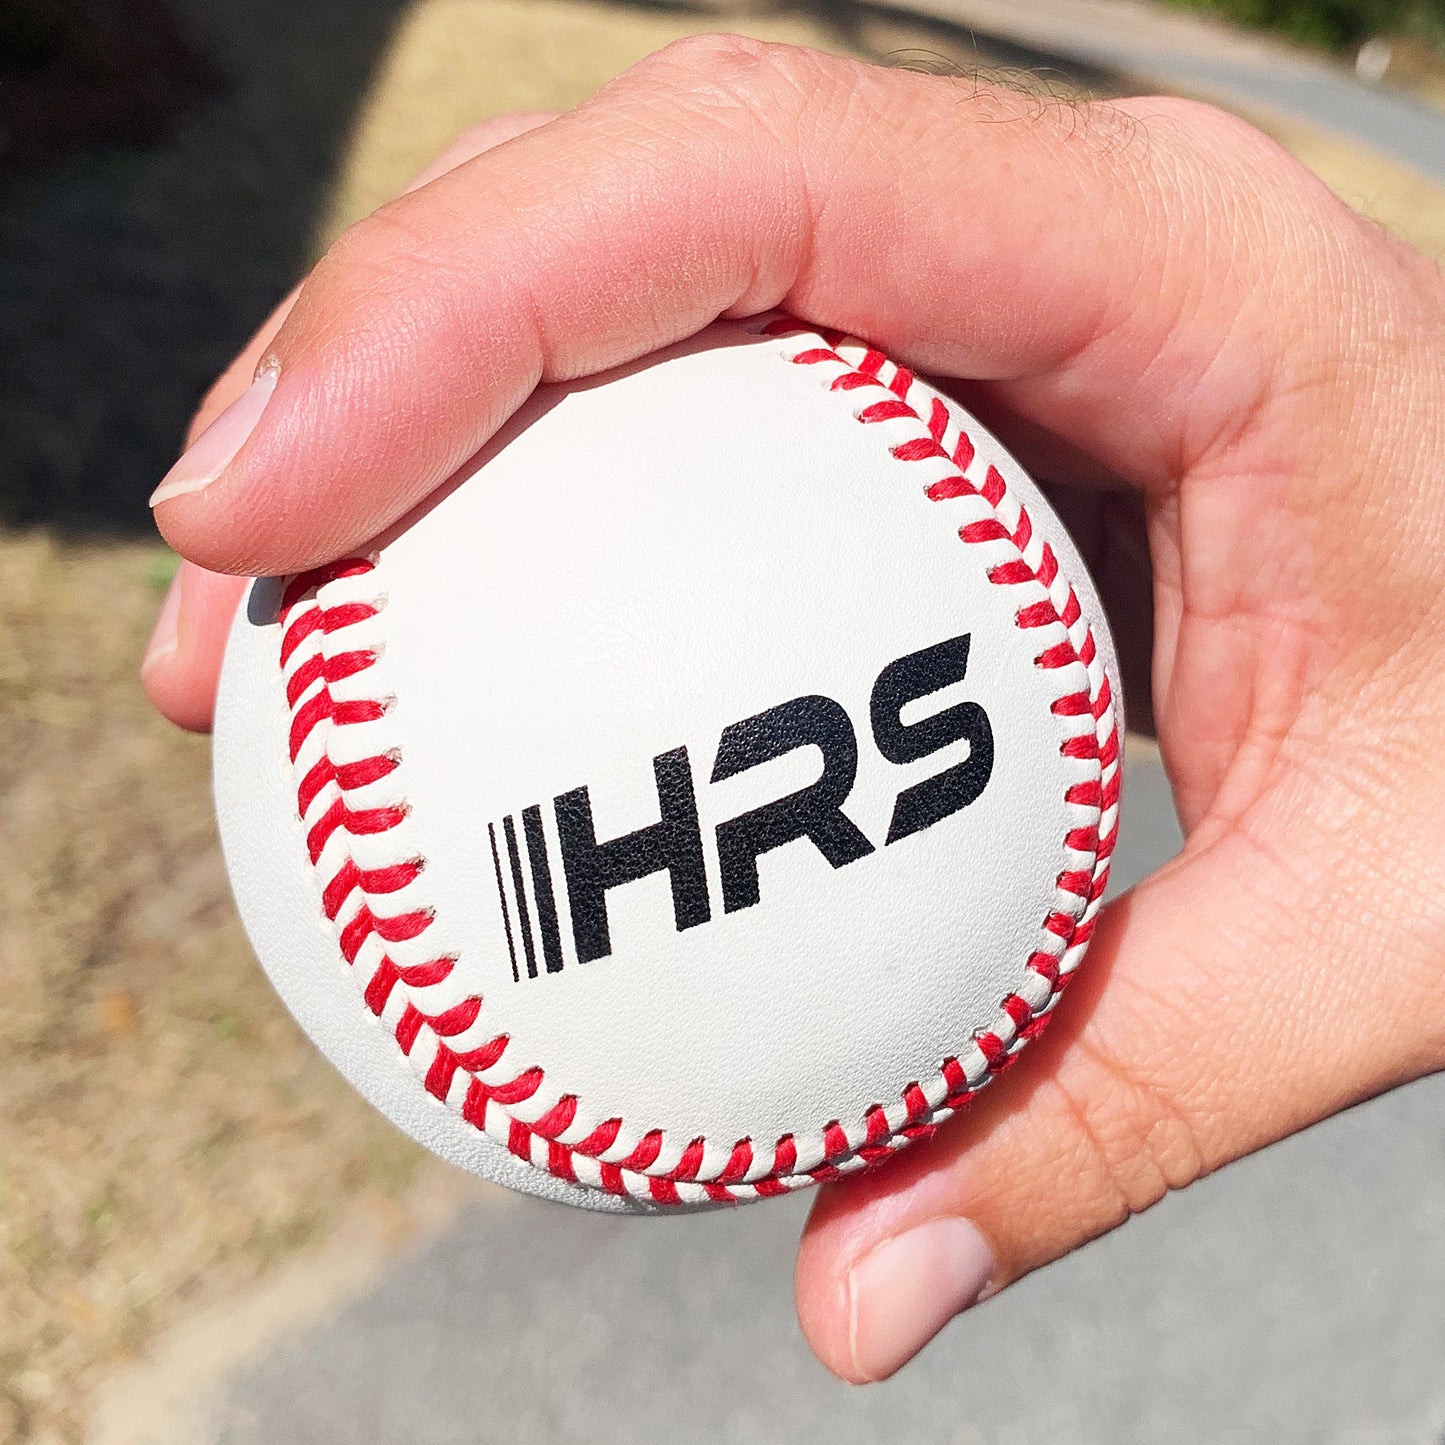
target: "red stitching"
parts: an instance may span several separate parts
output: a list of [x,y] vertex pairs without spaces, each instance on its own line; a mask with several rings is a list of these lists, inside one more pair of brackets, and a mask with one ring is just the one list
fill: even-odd
[[[606,1119],[579,1142],[560,1141],[577,1117],[577,1096],[566,1094],[530,1124],[504,1111],[535,1096],[546,1076],[539,1065],[494,1084],[477,1077],[501,1061],[510,1041],[505,1032],[461,1053],[445,1042],[470,1028],[484,1008],[482,998],[471,995],[432,1015],[406,1001],[392,1029],[402,1052],[409,1055],[425,1028],[437,1043],[423,1086],[445,1100],[459,1070],[470,1077],[459,1113],[481,1130],[493,1105],[503,1109],[507,1148],[533,1164],[536,1139],[546,1144],[545,1170],[576,1183],[578,1157],[596,1162],[599,1189],[622,1196],[638,1192],[663,1206],[685,1203],[680,1183],[719,1203],[784,1192],[805,1179],[823,1180],[888,1159],[900,1141],[931,1135],[939,1118],[966,1106],[991,1075],[1008,1068],[1021,1045],[1042,1032],[1069,977],[1060,964],[1070,949],[1082,949],[1093,931],[1093,909],[1105,889],[1118,826],[1117,813],[1105,834],[1096,826],[1070,828],[1063,843],[1071,852],[1094,857],[1094,867],[1063,869],[1056,880],[1060,894],[1087,901],[1081,916],[1055,909],[1042,921],[1045,933],[1061,941],[1058,952],[1034,951],[1024,968],[1044,981],[1050,993],[1037,1008],[1015,993],[1001,1001],[1001,1013],[1013,1026],[1013,1043],[986,1029],[973,1038],[988,1067],[981,1083],[972,1087],[958,1058],[943,1059],[938,1070],[947,1092],[936,1108],[916,1080],[900,1091],[904,1120],[891,1130],[884,1107],[874,1103],[862,1115],[863,1137],[855,1147],[841,1121],[831,1120],[822,1131],[823,1160],[798,1176],[798,1145],[790,1133],[775,1141],[767,1168],[751,1179],[759,1157],[755,1140],[739,1139],[714,1177],[698,1181],[708,1147],[705,1138],[691,1139],[672,1169],[648,1174],[664,1150],[662,1130],[647,1130],[623,1160],[606,1160],[623,1130],[620,1118]],[[829,388],[840,393],[881,386],[890,394],[855,413],[863,425],[917,420],[924,433],[889,447],[898,461],[945,460],[960,470],[924,488],[933,502],[980,496],[994,510],[1009,492],[997,468],[989,466],[980,485],[963,475],[975,457],[974,443],[962,429],[951,454],[942,445],[952,417],[941,398],[931,397],[926,419],[907,401],[916,379],[901,366],[885,381],[886,356],[870,347],[855,366],[839,355],[842,333],[820,332],[824,343],[791,356],[794,365],[842,365]],[[425,860],[410,857],[365,870],[348,854],[322,884],[323,912],[335,922],[354,893],[363,899],[337,933],[342,956],[352,964],[370,937],[389,944],[421,937],[434,921],[431,910],[417,907],[379,916],[368,900],[404,891],[421,876]],[[307,831],[308,848],[314,865],[338,829],[350,836],[383,834],[406,817],[406,804],[353,808],[345,796],[384,780],[400,766],[402,756],[395,749],[335,766],[325,755],[312,763],[296,787],[301,818],[333,783],[339,793]],[[291,758],[295,764],[318,727],[362,724],[382,717],[388,703],[379,697],[336,701],[331,686],[373,667],[379,653],[361,646],[329,656],[317,650],[287,677]],[[375,563],[356,556],[291,578],[284,590],[280,612],[282,667],[316,635],[330,636],[376,617],[380,605],[355,601],[323,603],[318,594],[328,583],[369,574]],[[1059,748],[1064,756],[1100,760],[1101,779],[1070,785],[1064,802],[1109,812],[1119,798],[1118,738],[1110,680],[1104,675],[1096,690],[1064,694],[1051,705],[1055,716],[1111,718],[1107,734],[1070,737]],[[1004,588],[1035,582],[1050,590],[1058,575],[1057,558],[1045,542],[1036,568],[1022,556],[1034,535],[1031,518],[1022,506],[1012,532],[998,516],[974,521],[958,529],[965,544],[1008,542],[1021,556],[990,567],[989,581]],[[364,990],[365,1003],[380,1017],[398,984],[421,990],[446,980],[456,960],[446,956],[402,969],[384,951]],[[1020,629],[1078,624],[1083,610],[1072,587],[1059,608],[1051,599],[1024,604],[1015,615]],[[1034,659],[1041,669],[1095,661],[1093,630],[1086,627],[1081,644],[1058,642]],[[782,319],[763,329],[777,337],[807,329]]]

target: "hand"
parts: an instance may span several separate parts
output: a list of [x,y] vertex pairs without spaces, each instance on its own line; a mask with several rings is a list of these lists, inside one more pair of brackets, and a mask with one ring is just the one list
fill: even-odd
[[[1445,562],[1445,284],[1431,263],[1352,213],[1264,135],[1209,107],[1160,97],[1077,107],[1038,104],[1007,92],[735,39],[685,41],[651,58],[575,111],[465,160],[351,229],[221,385],[203,415],[240,396],[158,490],[158,525],[181,553],[215,573],[272,573],[312,566],[365,542],[459,468],[538,382],[590,374],[688,335],[714,318],[782,307],[814,323],[857,332],[923,373],[968,380],[966,396],[1045,477],[1084,470],[1130,484],[1143,499],[1155,582],[1153,705],[1187,840],[1183,855],[1105,911],[1087,966],[1052,1030],[967,1118],[865,1180],[822,1192],[801,1245],[796,1284],[802,1328],[823,1362],[845,1379],[878,1379],[894,1371],[952,1315],[1213,1169],[1371,1094],[1444,1065],[1445,717],[1439,702]],[[191,726],[205,723],[234,583],[187,570],[180,584],[174,648],[151,661],[146,682],[164,712]]]

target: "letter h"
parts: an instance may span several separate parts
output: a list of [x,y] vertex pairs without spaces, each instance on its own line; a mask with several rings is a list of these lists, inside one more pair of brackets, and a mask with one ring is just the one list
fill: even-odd
[[653,766],[661,816],[658,822],[603,843],[597,842],[589,790],[585,785],[555,797],[554,806],[578,960],[583,963],[610,955],[611,947],[606,895],[609,889],[664,870],[669,872],[676,929],[680,931],[709,921],[710,912],[701,836],[692,775],[686,747],[655,756]]

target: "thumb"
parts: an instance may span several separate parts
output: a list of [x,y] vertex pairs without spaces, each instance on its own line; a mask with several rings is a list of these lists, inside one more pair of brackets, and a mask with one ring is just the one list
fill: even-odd
[[828,1186],[816,1202],[800,1248],[796,1278],[799,1321],[816,1355],[836,1374],[857,1384],[887,1378],[923,1347],[952,1317],[1217,1167],[1431,1067],[1419,1053],[1418,1010],[1430,1007],[1424,975],[1417,988],[1389,989],[1343,949],[1334,957],[1288,902],[1299,890],[1269,859],[1289,851],[1263,848],[1237,832],[1187,853],[1101,913],[1091,952],[1046,1035],[1030,1048],[1024,1065],[995,1082],[963,1117],[858,1181]]

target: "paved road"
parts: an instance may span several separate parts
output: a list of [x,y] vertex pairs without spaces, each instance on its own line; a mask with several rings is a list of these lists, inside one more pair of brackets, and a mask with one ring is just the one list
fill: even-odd
[[1357,138],[1434,176],[1445,179],[1445,114],[1394,90],[1365,86],[1342,68],[1251,36],[1236,35],[1164,9],[1105,0],[910,0],[888,5],[967,26],[983,40],[992,39],[1023,47],[1042,56],[1128,74],[1165,88],[1206,94],[1228,104],[1268,107]]
[[[234,1379],[223,1414],[220,1445],[475,1445],[565,1445],[572,1441],[949,1442],[953,1445],[1297,1445],[1442,1445],[1445,1417],[1445,1076],[1397,1092],[1224,1171],[965,1317],[897,1380],[862,1392],[836,1384],[812,1361],[793,1322],[789,1278],[804,1202],[780,1201],[732,1213],[663,1221],[594,1216],[526,1200],[488,1194],[421,1255],[398,1263],[371,1294]],[[1119,880],[1138,877],[1176,847],[1178,835],[1157,761],[1132,762]]]

